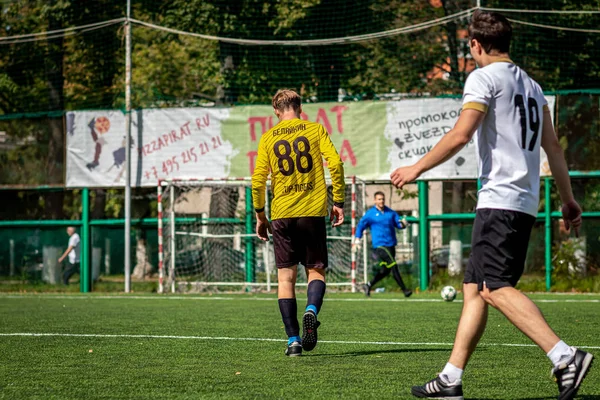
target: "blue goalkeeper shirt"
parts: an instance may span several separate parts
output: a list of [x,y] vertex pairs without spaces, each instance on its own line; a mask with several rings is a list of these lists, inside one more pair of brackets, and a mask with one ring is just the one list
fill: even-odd
[[396,233],[395,229],[404,229],[405,227],[402,223],[399,215],[393,210],[386,206],[384,206],[384,210],[380,211],[376,206],[372,206],[361,219],[357,227],[355,237],[360,239],[365,229],[370,228],[371,230],[372,242],[372,247],[375,248],[383,246],[388,247],[392,247],[397,244]]

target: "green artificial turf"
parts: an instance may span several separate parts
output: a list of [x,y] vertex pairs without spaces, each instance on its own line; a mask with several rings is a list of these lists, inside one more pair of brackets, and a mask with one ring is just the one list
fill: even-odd
[[[319,343],[315,350],[298,358],[284,357],[285,337],[276,299],[271,295],[168,296],[147,294],[139,296],[56,294],[24,295],[0,294],[0,399],[332,399],[393,399],[410,398],[410,387],[433,378],[443,367],[448,359],[461,308],[460,297],[453,303],[440,302],[437,294],[418,294],[407,300],[395,294],[374,295],[370,300],[359,294],[328,294],[320,316]],[[497,312],[491,310],[486,332],[464,375],[465,399],[550,399],[556,397],[557,388],[549,373],[551,365],[546,356]],[[534,298],[557,333],[569,344],[593,347],[587,350],[600,356],[600,295],[557,295],[533,294]],[[582,399],[600,399],[600,367],[597,363],[591,370],[578,393]],[[7,334],[57,334],[48,336],[6,335]],[[305,298],[299,297],[299,310],[303,310]]]

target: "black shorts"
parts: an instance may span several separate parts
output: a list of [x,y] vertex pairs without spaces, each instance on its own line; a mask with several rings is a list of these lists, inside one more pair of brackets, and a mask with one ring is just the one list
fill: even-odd
[[277,268],[284,268],[291,267],[300,263],[305,267],[310,268],[327,268],[328,264],[328,257],[326,237],[326,223],[324,217],[301,217],[299,218],[286,218],[274,220],[271,222],[276,264]]
[[525,213],[515,211],[485,208],[487,209],[477,209],[475,221],[473,226],[471,255],[464,276],[464,283],[477,283],[479,291],[483,290],[483,283],[490,289],[496,289],[516,285],[522,275],[531,231],[535,221],[535,217]]
[[373,249],[372,257],[377,262],[376,267],[382,267],[391,268],[396,265],[395,255],[395,251],[396,251],[395,247],[389,247],[381,246]]

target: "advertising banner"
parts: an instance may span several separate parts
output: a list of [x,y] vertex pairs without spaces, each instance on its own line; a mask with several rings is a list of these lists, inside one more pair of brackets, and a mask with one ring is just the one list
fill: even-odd
[[[228,108],[173,108],[137,110],[132,113],[131,172],[132,186],[156,186],[159,179],[193,179],[252,176],[260,137],[278,122],[270,106],[241,106]],[[388,102],[365,102],[304,104],[301,118],[320,123],[326,128],[343,161],[346,176],[355,175],[365,180],[386,180],[395,168],[411,165],[431,150],[442,137],[451,130],[460,114],[461,99],[441,99],[416,99]],[[67,113],[67,187],[121,187],[125,185],[126,119],[122,111],[80,111]],[[445,163],[426,173],[424,179],[475,179],[477,175],[477,158],[473,139],[462,150]],[[549,173],[546,157],[542,150],[541,165],[542,176]],[[547,96],[548,106],[554,110],[555,97]]]

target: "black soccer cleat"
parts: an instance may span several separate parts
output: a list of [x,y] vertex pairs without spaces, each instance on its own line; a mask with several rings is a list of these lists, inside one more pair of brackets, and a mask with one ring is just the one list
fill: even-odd
[[405,290],[404,292],[404,296],[408,298],[409,297],[411,296],[413,292],[410,290]]
[[299,341],[295,341],[291,343],[290,343],[286,349],[284,354],[287,356],[294,357],[303,355],[302,354],[302,349],[303,349],[301,344]]
[[371,287],[367,284],[364,284],[363,287],[363,289],[365,296],[370,297],[370,291]]
[[317,343],[317,329],[321,323],[317,319],[316,315],[311,311],[306,311],[303,316],[303,328],[302,345],[304,350],[308,351],[312,351],[315,347]]
[[569,400],[574,398],[593,361],[594,356],[591,354],[572,347],[575,352],[574,356],[568,363],[564,363],[552,369],[552,373],[555,377],[559,390],[558,400]]
[[412,386],[411,392],[415,397],[422,398],[442,399],[449,400],[464,400],[461,380],[452,385],[445,383],[439,376],[434,379],[426,383],[422,386]]

